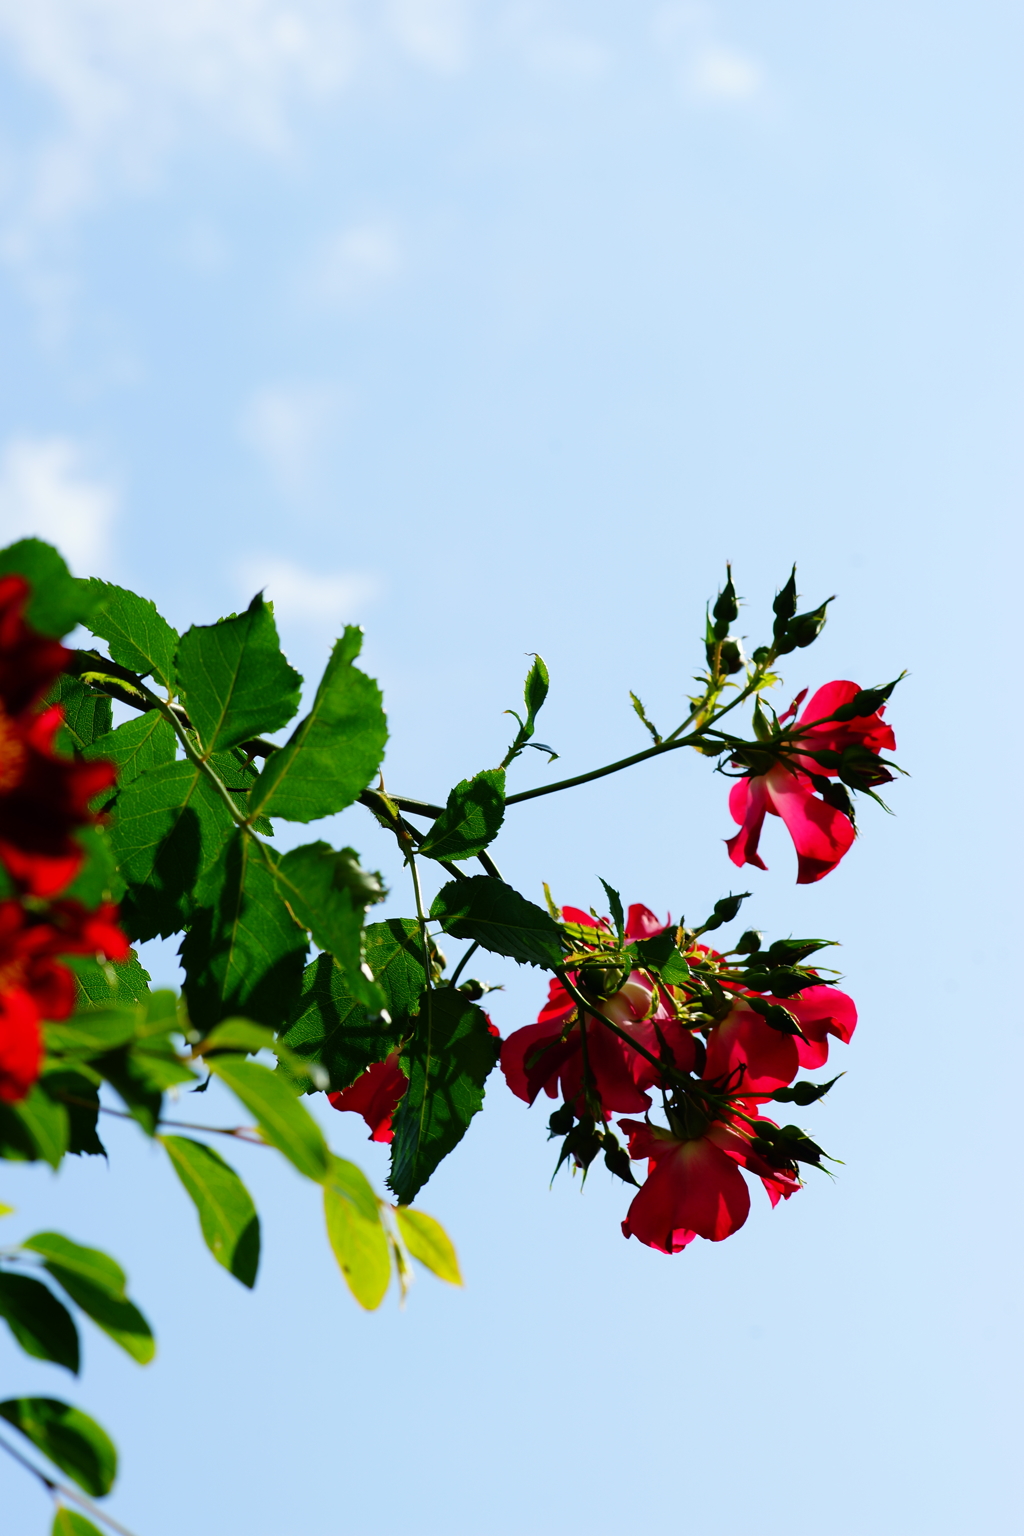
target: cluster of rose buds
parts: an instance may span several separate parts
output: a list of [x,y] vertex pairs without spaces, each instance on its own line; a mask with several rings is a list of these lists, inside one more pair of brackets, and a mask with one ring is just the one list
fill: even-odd
[[80,872],[86,855],[74,832],[97,822],[89,803],[116,780],[115,765],[104,761],[77,762],[61,754],[56,739],[64,718],[61,705],[41,706],[41,702],[72,657],[63,645],[38,633],[23,618],[30,588],[23,578],[10,574],[0,578],[0,864],[8,886],[0,902],[0,1100],[12,1102],[25,1097],[38,1075],[42,1056],[40,1021],[65,1019],[76,1007],[75,977],[59,957],[74,954],[91,954],[115,961],[128,957],[128,942],[117,926],[117,908],[107,903],[92,911],[76,900],[61,897]]

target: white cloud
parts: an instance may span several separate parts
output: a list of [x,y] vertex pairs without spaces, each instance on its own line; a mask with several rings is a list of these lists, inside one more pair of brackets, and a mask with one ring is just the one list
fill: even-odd
[[108,563],[110,534],[117,509],[117,496],[111,485],[89,474],[80,445],[65,437],[32,438],[20,437],[9,440],[0,456],[0,543],[6,544],[24,536],[35,536],[57,545],[77,575],[99,574]]
[[240,595],[247,598],[259,590],[264,590],[267,598],[273,601],[277,618],[283,624],[322,632],[330,630],[338,634],[345,623],[358,622],[367,607],[379,593],[379,584],[375,577],[357,573],[332,573],[308,570],[288,560],[268,555],[250,557],[239,564],[236,573]]
[[661,6],[653,17],[653,34],[657,44],[671,63],[675,74],[686,94],[694,101],[727,105],[748,103],[762,94],[766,83],[766,71],[758,61],[720,41],[714,10],[702,0],[680,0]]
[[466,66],[468,51],[468,11],[465,0],[391,0],[386,10],[390,33],[399,46],[418,62],[438,72],[454,73]]
[[284,490],[291,494],[300,493],[307,485],[314,471],[322,446],[339,417],[341,404],[338,392],[330,387],[314,385],[264,387],[253,396],[242,413],[241,429],[244,440],[262,457]]
[[403,265],[397,237],[386,224],[365,222],[341,230],[326,241],[313,262],[303,288],[314,299],[332,304],[344,304],[364,297],[375,288],[396,276]]
[[716,44],[697,49],[688,72],[690,85],[696,95],[704,98],[730,102],[738,102],[748,100],[758,94],[762,86],[763,71],[757,62],[733,50]]

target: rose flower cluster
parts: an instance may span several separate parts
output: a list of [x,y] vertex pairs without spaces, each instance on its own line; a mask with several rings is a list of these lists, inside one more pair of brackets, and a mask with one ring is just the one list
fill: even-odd
[[[542,1090],[564,1104],[551,1118],[553,1135],[566,1131],[567,1153],[583,1168],[602,1147],[609,1167],[625,1178],[623,1153],[608,1125],[613,1114],[649,1112],[657,1089],[668,1126],[632,1118],[617,1121],[628,1140],[628,1158],[648,1161],[648,1176],[629,1207],[622,1232],[666,1253],[678,1252],[698,1235],[718,1242],[745,1222],[751,1198],[741,1169],[760,1178],[773,1205],[799,1188],[798,1162],[818,1162],[822,1152],[794,1127],[781,1127],[761,1113],[762,1105],[790,1084],[802,1068],[819,1068],[828,1058],[830,1035],[848,1042],[857,1022],[851,998],[782,962],[794,959],[793,947],[765,952],[771,964],[761,973],[756,952],[742,966],[657,919],[644,905],[629,908],[620,945],[608,920],[565,907],[561,918],[578,945],[575,968],[554,981],[537,1022],[513,1033],[502,1045],[501,1067],[514,1094],[531,1104]],[[624,971],[631,947],[661,937],[671,940],[675,974],[688,973],[684,981],[667,982],[653,965]],[[767,988],[784,969],[787,988],[801,984],[781,1002],[748,984],[754,978]],[[793,1091],[799,1103],[820,1095],[809,1083]]]
[[61,706],[40,703],[69,662],[71,653],[61,644],[36,632],[23,618],[30,587],[19,575],[0,576],[0,867],[7,879],[0,903],[0,1101],[13,1102],[25,1097],[38,1075],[42,1056],[40,1021],[65,1019],[76,1007],[75,977],[59,957],[87,953],[111,960],[125,960],[129,943],[117,926],[117,908],[109,904],[90,911],[79,901],[61,897],[82,869],[86,855],[74,832],[99,820],[89,809],[93,797],[113,784],[117,774],[112,762],[71,760],[60,752],[56,738],[64,718]]

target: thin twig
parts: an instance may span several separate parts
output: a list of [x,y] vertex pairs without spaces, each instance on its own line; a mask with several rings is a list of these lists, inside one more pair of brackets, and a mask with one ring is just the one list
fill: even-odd
[[129,1530],[92,1501],[71,1487],[52,1478],[35,1465],[4,1438],[0,1436],[0,1447],[24,1468],[32,1474],[53,1494],[58,1494],[63,1498],[73,1501],[106,1524],[121,1536],[134,1536]]

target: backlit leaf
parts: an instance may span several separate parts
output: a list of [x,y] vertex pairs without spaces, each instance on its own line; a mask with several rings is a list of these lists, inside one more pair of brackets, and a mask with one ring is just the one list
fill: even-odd
[[480,853],[496,836],[503,822],[505,775],[503,769],[491,769],[479,773],[471,779],[460,782],[449,794],[445,811],[438,817],[417,851],[425,856],[452,861],[468,858]]
[[166,690],[174,691],[174,657],[179,641],[179,635],[158,612],[153,602],[119,586],[93,578],[89,585],[100,606],[88,625],[92,632],[108,642],[109,654],[114,661],[142,677],[151,676]]
[[271,1071],[261,1064],[239,1057],[215,1056],[208,1063],[210,1069],[221,1078],[255,1118],[264,1137],[290,1160],[301,1174],[316,1181],[322,1181],[327,1172],[329,1153],[320,1128],[282,1075]]
[[386,1293],[390,1278],[390,1248],[376,1199],[368,1182],[356,1165],[332,1156],[328,1175],[324,1185],[324,1212],[329,1241],[350,1290],[357,1301],[367,1310],[376,1310]]
[[281,651],[271,608],[258,593],[244,613],[208,626],[192,626],[181,639],[176,658],[177,675],[192,726],[197,731],[205,754],[229,748],[262,733],[277,731],[291,719],[298,707],[302,678],[287,662]]
[[410,1254],[439,1278],[456,1286],[463,1283],[456,1253],[450,1238],[436,1219],[422,1211],[399,1206],[394,1213],[401,1236]]
[[307,822],[339,811],[351,804],[368,784],[379,767],[388,735],[379,686],[353,664],[361,649],[362,631],[350,625],[334,646],[310,712],[298,725],[286,745],[268,758],[252,798],[252,809],[289,820]]

